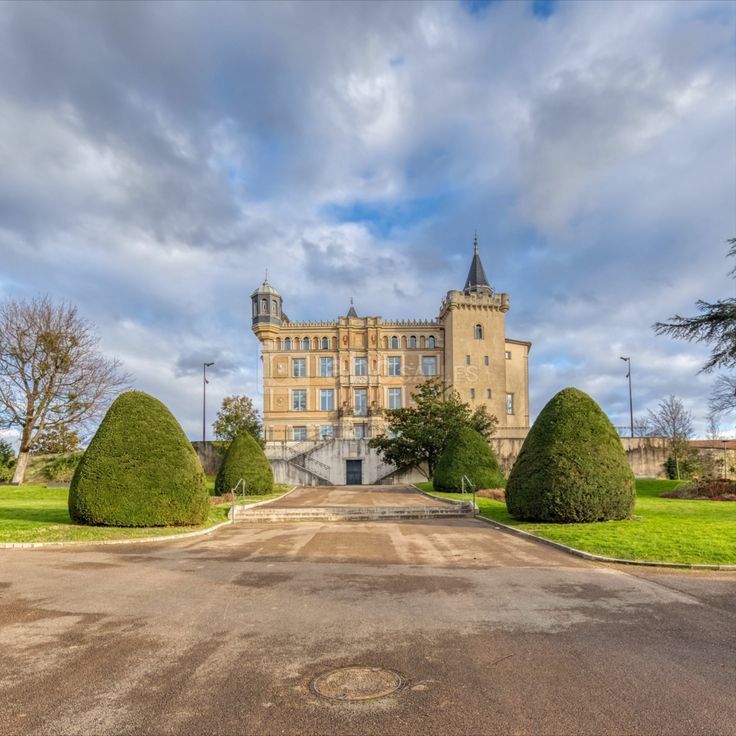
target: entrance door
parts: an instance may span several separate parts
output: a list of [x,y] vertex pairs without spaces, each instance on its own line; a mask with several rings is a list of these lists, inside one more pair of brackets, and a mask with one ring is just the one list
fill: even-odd
[[362,484],[362,460],[346,460],[346,485],[358,485]]

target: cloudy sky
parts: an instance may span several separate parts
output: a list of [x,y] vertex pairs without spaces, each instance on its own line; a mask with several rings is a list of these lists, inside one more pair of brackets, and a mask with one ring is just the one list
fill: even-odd
[[676,313],[692,314],[695,300],[733,296],[735,282],[727,279],[726,239],[736,235],[736,4],[725,2],[544,2],[259,3],[4,3],[0,5],[0,296],[31,297],[40,293],[73,301],[98,328],[105,352],[121,359],[138,387],[166,401],[193,439],[201,432],[201,362],[216,360],[209,391],[213,411],[224,395],[238,391],[259,398],[258,345],[250,330],[249,296],[267,269],[293,319],[331,319],[346,312],[352,295],[359,313],[395,318],[433,318],[447,289],[463,287],[476,229],[486,270],[494,288],[512,295],[506,334],[533,341],[530,383],[534,415],[557,389],[573,384],[592,394],[618,425],[627,423],[628,401],[623,355],[632,355],[635,408],[640,413],[671,392],[683,397],[703,428],[711,377],[697,374],[708,351],[653,335],[652,323]]

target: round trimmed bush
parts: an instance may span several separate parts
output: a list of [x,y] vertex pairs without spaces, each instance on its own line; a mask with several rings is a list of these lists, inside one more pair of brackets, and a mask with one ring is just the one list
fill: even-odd
[[193,447],[174,417],[162,402],[142,392],[132,391],[121,394],[112,404],[77,467],[72,479],[68,500],[70,517],[80,524],[139,527],[200,524],[207,520],[209,504],[205,476]]
[[433,477],[434,489],[441,491],[460,491],[462,487],[462,476],[466,475],[471,482],[479,489],[504,487],[505,479],[493,451],[484,437],[472,427],[463,427],[452,435],[436,466]]
[[635,500],[634,478],[618,435],[607,416],[590,396],[575,388],[566,388],[555,395],[542,410],[530,431],[509,476],[506,488],[507,509],[515,518],[551,522],[587,522],[628,518],[633,508]]
[[[242,432],[231,443],[226,453],[215,481],[215,494],[220,495],[231,492],[242,477],[245,483],[244,494],[249,495],[261,495],[270,493],[273,489],[273,474],[270,464],[257,440],[250,433]],[[244,492],[239,488],[238,493]]]

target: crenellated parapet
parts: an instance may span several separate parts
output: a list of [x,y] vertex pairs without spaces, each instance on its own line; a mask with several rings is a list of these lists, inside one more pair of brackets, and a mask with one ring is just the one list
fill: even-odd
[[455,290],[447,291],[447,296],[443,299],[440,309],[439,318],[441,321],[448,310],[458,309],[462,310],[485,309],[496,310],[505,313],[509,310],[510,302],[508,293],[499,293],[490,291],[486,292],[472,292]]

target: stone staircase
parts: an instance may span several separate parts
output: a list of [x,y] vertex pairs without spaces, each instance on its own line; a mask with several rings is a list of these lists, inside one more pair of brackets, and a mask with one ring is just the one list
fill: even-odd
[[243,506],[234,506],[234,521],[263,522],[333,521],[365,521],[458,518],[473,516],[473,507],[471,502],[458,502],[445,505],[418,505],[398,507],[359,507],[355,506],[315,507],[271,507],[266,505],[250,508]]

